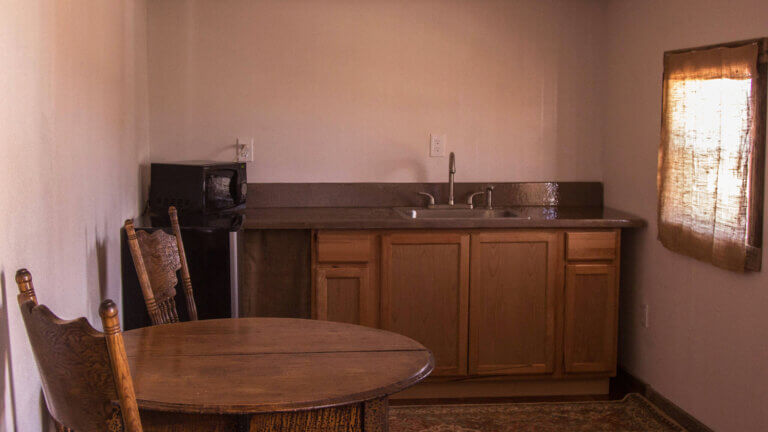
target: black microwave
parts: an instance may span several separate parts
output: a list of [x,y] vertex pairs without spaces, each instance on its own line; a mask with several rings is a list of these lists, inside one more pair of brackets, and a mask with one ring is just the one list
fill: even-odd
[[232,162],[234,163],[202,161],[172,163],[151,163],[149,203],[150,214],[167,216],[168,206],[175,206],[180,215],[216,216],[240,210],[245,208],[247,190],[246,163]]

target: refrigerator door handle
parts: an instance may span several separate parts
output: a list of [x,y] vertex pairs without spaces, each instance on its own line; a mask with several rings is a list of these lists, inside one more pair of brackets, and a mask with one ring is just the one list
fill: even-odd
[[230,273],[230,280],[231,318],[239,318],[239,246],[239,236],[242,231],[230,231],[229,236]]

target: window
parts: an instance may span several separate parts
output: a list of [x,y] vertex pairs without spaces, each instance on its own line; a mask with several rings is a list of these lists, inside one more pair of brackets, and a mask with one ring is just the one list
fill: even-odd
[[711,47],[665,53],[663,87],[662,128],[658,170],[658,236],[663,245],[669,249],[730,270],[759,270],[761,260],[763,183],[766,115],[766,52],[768,38]]

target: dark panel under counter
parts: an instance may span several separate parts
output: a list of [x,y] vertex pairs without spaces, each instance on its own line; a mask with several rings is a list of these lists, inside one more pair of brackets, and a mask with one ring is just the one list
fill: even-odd
[[242,271],[244,280],[240,293],[240,317],[277,317],[310,318],[311,298],[311,232],[307,230],[282,230],[278,229],[260,230],[247,229],[245,233],[245,257]]

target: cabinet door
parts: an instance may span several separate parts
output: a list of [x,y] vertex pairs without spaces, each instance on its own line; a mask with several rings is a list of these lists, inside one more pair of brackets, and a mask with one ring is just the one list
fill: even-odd
[[554,232],[530,231],[478,233],[472,236],[470,308],[470,345],[469,368],[470,374],[488,375],[495,374],[547,374],[554,372],[555,356],[555,339],[556,291],[562,261],[560,260],[558,234]]
[[381,323],[383,328],[413,338],[431,350],[435,358],[436,367],[432,375],[466,375],[468,316],[469,258],[469,235],[465,233],[441,232],[437,233],[401,233],[382,236]]
[[334,321],[378,327],[378,298],[370,282],[369,266],[333,265],[325,265],[316,267],[315,319]]
[[569,373],[615,373],[618,303],[618,284],[615,266],[611,264],[569,264],[566,271],[564,331],[564,349],[565,371]]

